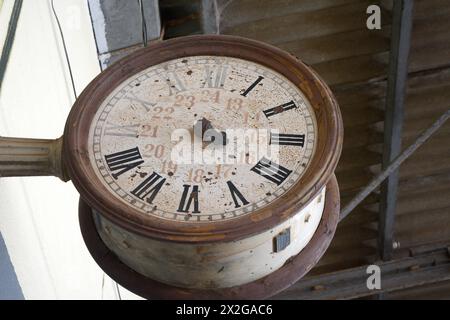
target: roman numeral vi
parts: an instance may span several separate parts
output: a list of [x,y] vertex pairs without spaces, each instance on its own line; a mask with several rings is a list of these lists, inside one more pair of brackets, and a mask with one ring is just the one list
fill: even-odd
[[183,212],[188,213],[190,209],[192,202],[194,203],[194,209],[191,213],[200,213],[199,208],[198,194],[199,194],[198,186],[196,185],[192,186],[192,190],[189,195],[189,193],[191,186],[189,185],[183,185],[184,190],[183,191],[181,199],[179,204],[179,208],[176,210],[179,212]]

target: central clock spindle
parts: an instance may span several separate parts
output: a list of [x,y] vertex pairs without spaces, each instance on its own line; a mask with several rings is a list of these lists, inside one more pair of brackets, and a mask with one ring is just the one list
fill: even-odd
[[[226,136],[226,132],[216,130],[212,125],[211,121],[210,121],[204,117],[196,122],[193,127],[195,135],[202,139],[202,141],[208,143],[206,144],[212,143],[226,145],[227,141]],[[204,140],[206,134],[206,138],[210,138],[211,139]]]

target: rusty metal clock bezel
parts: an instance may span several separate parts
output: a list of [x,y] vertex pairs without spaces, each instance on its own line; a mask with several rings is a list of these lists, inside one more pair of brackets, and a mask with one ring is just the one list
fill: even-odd
[[[303,207],[326,185],[334,171],[341,152],[343,136],[342,119],[336,100],[328,87],[313,70],[288,53],[269,45],[257,41],[239,37],[219,35],[201,35],[184,37],[158,42],[137,51],[117,62],[101,73],[89,84],[76,101],[67,120],[64,134],[63,153],[64,164],[71,179],[85,202],[116,224],[130,231],[148,237],[165,241],[172,241],[192,243],[206,243],[222,241],[231,241],[262,232],[279,224],[295,214]],[[318,133],[316,149],[309,166],[302,177],[290,190],[267,206],[241,217],[229,220],[211,223],[176,222],[145,215],[116,198],[102,183],[95,173],[90,162],[88,150],[88,141],[90,126],[98,108],[107,96],[121,83],[133,75],[151,66],[173,59],[200,55],[225,56],[238,58],[261,64],[283,75],[299,88],[309,100],[315,113]]]

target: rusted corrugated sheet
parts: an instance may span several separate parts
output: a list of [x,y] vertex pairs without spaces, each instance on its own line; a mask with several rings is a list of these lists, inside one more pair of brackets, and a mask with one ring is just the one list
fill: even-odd
[[[245,36],[271,43],[292,53],[313,67],[331,86],[338,99],[343,114],[345,129],[344,149],[337,173],[344,204],[380,170],[383,135],[383,126],[390,34],[390,21],[392,1],[337,0],[285,0],[281,1],[261,0],[242,0],[238,1],[218,1],[221,9],[220,33]],[[401,167],[395,235],[402,248],[450,239],[450,123],[448,123],[410,159]],[[447,0],[416,0],[403,139],[403,146],[409,145],[414,138],[450,106],[450,7]],[[330,248],[313,273],[322,273],[356,266],[374,261],[378,258],[376,245],[379,196],[376,191],[369,197],[340,225]],[[372,32],[366,28],[366,9],[369,5],[379,3],[382,7],[382,30]],[[401,292],[390,295],[397,298],[403,297]],[[426,292],[433,292],[433,287],[427,287]],[[414,291],[410,290],[403,295],[407,297]],[[436,285],[437,291],[444,285]]]
[[[442,128],[401,167],[396,221],[395,236],[403,248],[419,244],[449,240],[450,234],[450,123],[446,123]],[[419,132],[428,126],[445,111],[449,109],[450,103],[450,7],[446,1],[436,0],[428,1],[420,0],[416,5],[410,64],[410,72],[406,105],[403,138],[403,144],[408,145],[412,142]],[[435,286],[438,293],[443,284],[424,288],[421,295],[421,289],[405,291],[405,297],[410,297],[413,293],[418,297],[427,297],[427,291],[431,296]],[[401,291],[393,297],[402,297]]]
[[[366,8],[375,1],[352,1],[348,0],[334,1],[265,1],[246,0],[232,2],[224,9],[220,26],[221,33],[246,36],[274,44],[292,53],[313,67],[331,86],[338,99],[343,114],[345,129],[344,148],[337,175],[344,204],[373,177],[372,167],[381,164],[381,146],[383,141],[382,126],[386,86],[386,73],[388,65],[390,18],[389,6],[383,6],[384,10],[381,30],[371,31],[366,28]],[[325,272],[356,266],[372,260],[376,255],[375,241],[377,234],[376,226],[371,225],[377,221],[378,203],[378,196],[374,193],[346,220],[340,225],[330,249],[312,273]]]

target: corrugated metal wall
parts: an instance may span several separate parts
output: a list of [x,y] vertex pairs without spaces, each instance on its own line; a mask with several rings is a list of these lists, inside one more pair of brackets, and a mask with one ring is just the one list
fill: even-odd
[[[400,168],[400,187],[398,197],[396,235],[402,246],[406,247],[418,244],[448,240],[450,239],[450,122],[443,127]],[[438,117],[450,107],[450,2],[437,0],[417,1],[413,30],[410,66],[410,72],[405,113],[403,140],[403,145],[409,145],[417,135],[419,131],[428,126]]]
[[[383,125],[391,28],[390,23],[392,1],[336,0],[281,0],[241,0],[237,1],[218,1],[221,16],[219,28],[220,33],[245,36],[271,43],[292,53],[313,67],[332,88],[338,99],[343,115],[345,130],[344,150],[337,171],[343,204],[350,200],[381,168],[383,137]],[[450,239],[450,123],[447,123],[440,131],[401,167],[395,233],[395,237],[400,243],[402,250],[411,246]],[[450,106],[450,2],[446,0],[415,0],[415,9],[403,138],[403,146],[409,145],[414,138]],[[379,205],[379,193],[373,193],[340,224],[330,248],[312,274],[323,273],[368,263],[378,260],[376,242]],[[366,28],[366,8],[372,4],[379,4],[383,9],[381,30],[371,31]],[[423,290],[412,290],[391,295],[396,298],[425,296],[434,289],[432,285]],[[450,291],[450,284],[434,285],[439,292]]]
[[[373,167],[377,168],[381,162],[381,148],[383,140],[382,127],[389,44],[390,24],[390,12],[384,12],[382,22],[383,26],[380,31],[371,31],[366,28],[366,9],[373,1],[336,0],[332,1],[264,1],[246,0],[232,2],[223,11],[220,33],[246,36],[274,44],[294,54],[314,68],[332,88],[339,102],[343,116],[345,128],[344,150],[337,172],[343,203],[347,202],[357,191],[367,183],[373,175]],[[332,244],[326,255],[315,269],[314,273],[331,271],[355,266],[366,263],[376,257],[376,242],[377,232],[372,223],[377,221],[378,199],[377,195],[373,195],[360,206],[340,225]]]
[[[402,248],[423,244],[450,240],[450,123],[448,122],[401,167],[396,217],[395,235]],[[416,0],[412,38],[412,42],[407,95],[405,110],[404,130],[402,142],[404,146],[411,144],[419,132],[430,125],[438,117],[450,107],[450,0]],[[387,298],[406,298],[410,299],[423,298],[450,299],[450,282],[445,282],[438,284],[425,286],[390,294]]]

